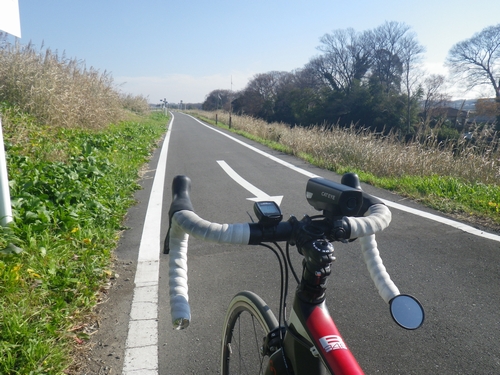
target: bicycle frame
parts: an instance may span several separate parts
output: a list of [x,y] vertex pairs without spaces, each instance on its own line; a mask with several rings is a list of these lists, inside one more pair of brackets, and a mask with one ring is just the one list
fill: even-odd
[[[265,375],[287,374],[283,356],[284,351],[287,363],[295,375],[328,374],[342,375],[351,374],[364,374],[353,355],[344,342],[328,310],[324,301],[318,304],[303,302],[296,293],[288,324],[289,326],[284,339],[282,348],[273,354],[270,358],[268,367]],[[306,347],[304,342],[300,342],[300,338],[308,342],[310,348]]]
[[[251,313],[257,313],[265,332],[272,330],[264,339],[260,354],[270,358],[265,373],[269,375],[290,374],[288,369],[292,367],[294,375],[326,374],[345,375],[364,374],[355,358],[345,344],[325,304],[325,293],[327,280],[330,275],[332,263],[335,259],[332,242],[359,239],[364,259],[371,277],[381,296],[389,304],[392,317],[403,328],[413,330],[421,326],[424,320],[424,312],[421,305],[415,298],[400,293],[383,266],[375,239],[375,233],[385,229],[390,223],[391,215],[386,206],[376,198],[364,193],[359,217],[339,216],[343,208],[332,203],[334,196],[345,195],[346,207],[351,209],[359,196],[359,191],[353,196],[349,195],[352,191],[330,181],[309,180],[306,192],[310,204],[317,209],[323,209],[323,215],[305,216],[299,221],[293,216],[286,222],[271,223],[217,224],[202,219],[194,212],[189,196],[190,180],[184,176],[177,176],[172,183],[173,198],[169,213],[170,225],[165,242],[165,252],[172,248],[170,259],[170,281],[172,322],[175,329],[185,329],[189,324],[191,317],[188,301],[187,268],[187,246],[189,234],[206,241],[246,245],[262,245],[269,248],[265,243],[274,243],[285,261],[289,260],[288,245],[296,246],[303,259],[302,277],[296,291],[291,313],[286,329],[277,326],[276,318],[264,318],[259,309],[269,309],[257,295],[259,307],[249,299],[247,307]],[[280,313],[284,310],[287,291],[287,276],[282,282]],[[226,363],[225,357],[231,350],[230,346],[226,348],[223,340],[222,365]],[[287,256],[276,243],[287,241]],[[228,319],[239,319],[239,315],[228,314]],[[236,320],[232,320],[231,325],[223,327],[233,329]],[[231,305],[237,308],[246,309],[244,305]],[[290,263],[295,279],[299,280]],[[356,184],[347,184],[354,187],[360,184]]]

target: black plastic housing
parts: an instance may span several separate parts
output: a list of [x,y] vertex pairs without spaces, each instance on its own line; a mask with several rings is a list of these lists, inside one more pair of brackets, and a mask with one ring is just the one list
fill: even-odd
[[322,178],[313,178],[308,181],[306,188],[306,197],[309,204],[317,210],[324,211],[324,215],[327,217],[350,216],[358,216],[363,205],[363,191],[338,183]]

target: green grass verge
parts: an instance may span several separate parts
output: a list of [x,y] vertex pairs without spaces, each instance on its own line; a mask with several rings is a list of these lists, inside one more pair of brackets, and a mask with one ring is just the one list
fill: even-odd
[[[471,222],[477,222],[491,227],[496,230],[500,230],[500,189],[499,185],[476,183],[472,185],[452,176],[441,176],[433,175],[425,176],[379,177],[372,174],[368,171],[363,171],[348,165],[334,167],[305,153],[296,153],[277,142],[257,137],[249,133],[232,128],[231,129],[225,124],[218,121],[217,126],[221,127],[263,144],[273,149],[290,154],[294,154],[314,165],[342,174],[348,172],[354,172],[358,174],[361,180],[374,186],[389,190],[418,201],[427,206],[448,214],[455,215]],[[198,115],[203,121],[215,125],[215,121]]]
[[38,134],[29,144],[22,145],[10,144],[6,135],[9,174],[14,220],[11,226],[0,231],[0,374],[62,374],[71,364],[71,349],[89,337],[79,326],[95,305],[99,289],[111,275],[112,251],[116,246],[125,213],[133,203],[133,192],[139,188],[137,182],[140,168],[148,159],[166,128],[167,118],[159,113],[146,118],[111,126],[102,131],[94,131],[40,128],[35,126],[26,131]]

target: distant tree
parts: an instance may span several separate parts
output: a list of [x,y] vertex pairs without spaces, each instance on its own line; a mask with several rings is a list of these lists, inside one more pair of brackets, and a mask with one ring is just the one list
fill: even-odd
[[423,111],[422,111],[424,123],[428,124],[436,111],[436,109],[444,107],[448,103],[451,98],[448,94],[444,92],[445,80],[445,75],[433,74],[428,76],[424,79],[422,84],[423,96]]
[[233,113],[240,115],[244,114],[243,107],[242,99],[244,92],[243,90],[235,93],[234,94],[234,98],[231,104]]
[[363,126],[387,130],[394,127],[406,132],[419,111],[418,100],[421,94],[417,82],[418,74],[416,74],[420,56],[423,50],[408,26],[395,22],[387,22],[376,29],[357,33],[354,29],[336,30],[320,38],[321,44],[317,49],[324,53],[310,60],[304,70],[310,72],[320,85],[315,86],[314,108],[308,112],[309,118],[320,122],[323,120],[348,126],[353,122]]
[[401,90],[401,78],[403,71],[403,66],[399,56],[385,49],[379,49],[374,52],[374,62],[371,71],[370,80],[374,83],[378,83],[383,88],[383,92],[388,96],[392,94],[399,94]]
[[370,67],[371,52],[367,46],[365,34],[357,32],[350,28],[345,30],[336,30],[329,34],[325,34],[320,40],[321,44],[317,49],[323,52],[323,55],[312,59],[309,64],[310,68],[317,72],[319,78],[324,80],[333,90],[348,93],[351,89],[355,81],[363,78]]
[[492,117],[496,117],[500,109],[498,102],[489,98],[478,98],[475,104],[475,114],[479,116]]
[[233,101],[233,110],[237,113],[243,113],[270,121],[280,121],[288,123],[292,126],[297,124],[306,126],[326,122],[348,126],[353,123],[379,130],[391,131],[392,127],[406,132],[420,109],[419,100],[421,92],[417,83],[417,69],[420,56],[423,50],[408,26],[395,22],[388,22],[372,31],[357,32],[353,29],[337,30],[323,36],[318,49],[322,54],[311,59],[303,68],[290,73],[275,71],[255,75]]
[[433,128],[439,123],[438,119],[442,117],[444,112],[444,107],[446,107],[451,99],[451,96],[446,91],[446,81],[444,75],[432,74],[427,76],[422,80],[421,87],[422,92],[421,111],[420,115],[421,119],[420,126],[418,131],[420,136],[426,137],[428,134],[428,129]]
[[244,113],[252,116],[259,117],[267,121],[275,121],[275,108],[280,90],[289,83],[292,74],[288,72],[272,71],[265,73],[257,74],[250,80],[246,87],[241,93],[239,97],[234,103],[234,111],[238,113]]
[[[500,108],[500,24],[488,27],[477,33],[469,39],[460,42],[454,45],[449,51],[446,63],[456,79],[464,85],[469,90],[478,86],[487,85],[493,88],[495,94],[495,98]],[[500,130],[500,113],[497,113],[497,129]]]
[[419,84],[419,78],[421,77],[422,73],[419,68],[425,48],[419,44],[414,33],[408,33],[403,38],[401,42],[401,56],[403,67],[403,79],[402,77],[403,86],[407,98],[406,107],[406,119],[407,131],[410,131],[413,119],[412,114],[417,115],[420,108],[419,103],[423,93]]
[[231,92],[228,90],[224,90],[218,89],[214,90],[207,95],[202,105],[202,110],[212,111],[216,110],[221,109],[229,111],[231,96]]
[[376,80],[382,85],[385,93],[389,96],[404,93],[406,97],[406,108],[405,112],[406,132],[410,131],[413,118],[418,111],[419,106],[418,104],[421,94],[420,88],[418,82],[420,71],[418,68],[425,50],[423,46],[419,44],[415,34],[407,24],[392,21],[387,22],[373,30],[368,38],[371,40],[373,52],[372,73],[372,81]]
[[304,68],[285,74],[281,74],[276,82],[274,90],[275,94],[273,101],[273,111],[271,116],[267,116],[267,120],[287,123],[293,126],[299,124],[309,124],[311,120],[311,115],[314,109],[319,105],[320,93],[324,85],[312,70]]
[[318,109],[321,105],[325,90],[328,90],[322,80],[317,76],[316,72],[306,65],[303,69],[295,70],[293,78],[293,85],[289,86],[289,90],[288,97],[290,101],[290,109],[294,120],[293,124],[298,124],[307,125],[318,122],[318,119],[315,117]]
[[406,25],[402,23],[392,22],[387,22],[382,25],[369,32],[369,39],[373,55],[372,68],[371,66],[372,76],[376,76],[387,94],[394,92],[400,93],[403,70],[402,47],[401,42],[410,28]]

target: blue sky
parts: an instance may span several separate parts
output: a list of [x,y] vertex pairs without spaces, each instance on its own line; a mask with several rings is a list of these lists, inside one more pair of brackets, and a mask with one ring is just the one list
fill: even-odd
[[70,57],[85,61],[86,65],[111,73],[120,90],[126,93],[139,94],[149,97],[150,102],[158,102],[161,97],[170,102],[202,102],[207,94],[214,89],[231,89],[242,90],[254,75],[274,70],[289,71],[303,67],[311,58],[318,54],[319,37],[336,29],[353,28],[358,31],[372,29],[388,21],[404,22],[412,28],[421,44],[426,48],[425,65],[432,72],[445,72],[442,67],[451,45],[468,38],[486,27],[500,23],[500,1],[496,0],[237,0],[184,1],[175,0],[19,0],[22,37],[20,41],[23,45],[30,41],[38,47],[44,46]]

